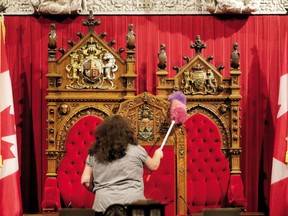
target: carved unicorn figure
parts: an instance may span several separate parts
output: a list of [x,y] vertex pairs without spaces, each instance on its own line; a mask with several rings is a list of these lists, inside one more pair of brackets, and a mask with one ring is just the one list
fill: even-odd
[[115,73],[118,69],[118,66],[116,65],[116,61],[114,56],[110,53],[106,52],[103,57],[103,61],[105,62],[103,67],[103,71],[104,75],[103,80],[107,80],[111,84],[111,88],[115,88],[116,87],[113,82],[113,81],[115,78]]

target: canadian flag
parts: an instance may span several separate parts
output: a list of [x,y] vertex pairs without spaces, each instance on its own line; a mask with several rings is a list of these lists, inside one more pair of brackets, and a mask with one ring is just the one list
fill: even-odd
[[20,175],[18,161],[17,143],[16,136],[15,121],[13,101],[12,89],[10,76],[5,49],[5,36],[4,17],[2,16],[0,21],[0,37],[1,41],[0,56],[0,121],[0,216],[17,216],[22,215],[22,203],[20,185]]
[[270,216],[284,216],[288,215],[288,78],[287,55],[288,47],[287,41],[287,37],[285,37],[284,48],[284,52],[283,65],[282,69],[286,72],[280,76],[279,89],[279,94],[278,101],[279,109],[277,115],[276,126],[276,130],[274,144],[274,152],[272,166],[271,186],[270,193]]

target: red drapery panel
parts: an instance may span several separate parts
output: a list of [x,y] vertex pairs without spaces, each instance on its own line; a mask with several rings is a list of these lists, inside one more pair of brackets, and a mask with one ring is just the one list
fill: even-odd
[[[248,211],[267,211],[269,200],[270,181],[274,132],[274,125],[277,108],[279,73],[281,65],[281,58],[284,54],[283,44],[285,33],[288,29],[288,16],[212,16],[96,16],[103,23],[96,29],[96,33],[107,32],[106,41],[116,40],[115,49],[125,48],[128,24],[133,23],[136,36],[136,69],[138,76],[137,82],[138,94],[146,90],[155,94],[156,81],[155,77],[158,61],[157,55],[161,43],[165,43],[168,57],[167,67],[170,71],[169,77],[176,73],[171,69],[174,65],[181,66],[185,63],[182,57],[186,55],[191,57],[195,53],[190,48],[190,43],[195,40],[196,35],[200,35],[208,47],[202,51],[203,57],[214,56],[213,64],[217,66],[224,65],[223,75],[228,76],[232,46],[235,41],[239,43],[242,92],[242,117],[241,142],[242,150],[241,166],[245,192],[248,203]],[[45,76],[47,72],[47,47],[50,24],[55,22],[58,40],[58,47],[68,48],[67,39],[77,40],[76,32],[81,31],[86,34],[87,28],[82,26],[82,19],[86,19],[86,16],[5,16],[5,23],[7,30],[6,46],[9,66],[12,80],[17,128],[17,136],[21,161],[21,177],[24,211],[39,211],[47,168],[45,152],[47,148],[46,120],[47,116],[45,99],[47,86],[47,80]],[[32,204],[38,202],[38,207]]]

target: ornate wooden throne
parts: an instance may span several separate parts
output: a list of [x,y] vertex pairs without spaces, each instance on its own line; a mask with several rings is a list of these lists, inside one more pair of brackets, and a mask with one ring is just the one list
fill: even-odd
[[[87,155],[87,149],[93,141],[95,128],[108,116],[119,113],[129,119],[140,144],[146,148],[149,154],[153,154],[155,147],[161,140],[169,123],[169,115],[167,111],[170,105],[168,101],[146,92],[135,96],[136,89],[134,83],[136,77],[135,70],[135,34],[133,30],[133,24],[129,24],[126,39],[126,60],[121,55],[125,49],[121,48],[117,51],[112,47],[113,42],[105,42],[106,33],[96,34],[94,27],[100,25],[100,20],[95,20],[91,12],[88,20],[84,20],[83,25],[88,27],[88,33],[84,35],[78,31],[79,42],[73,43],[69,50],[59,49],[62,54],[60,58],[56,59],[57,47],[56,27],[53,23],[49,34],[48,57],[48,93],[46,98],[48,105],[48,148],[46,152],[48,163],[47,177],[42,204],[43,211],[56,211],[63,207],[82,207],[89,208],[93,205],[94,194],[87,191],[80,183],[80,179],[84,166],[84,161]],[[169,169],[162,169],[152,174],[148,173],[144,175],[146,197],[167,203],[173,203],[175,190],[171,185],[177,185],[174,178],[175,174],[174,147],[171,143],[170,151],[166,151],[166,155],[171,155],[162,161],[169,165]],[[158,180],[157,176],[163,172],[167,175],[162,178],[162,185],[155,189]],[[175,205],[171,204],[167,206],[172,216],[176,210]],[[169,185],[172,190],[168,193],[163,189]]]
[[[79,37],[78,43],[68,43],[72,46],[66,51],[62,48],[58,48],[62,55],[60,58],[56,59],[57,49],[57,38],[55,25],[51,23],[51,29],[49,34],[48,55],[48,86],[46,99],[48,104],[48,148],[46,152],[48,163],[47,178],[42,205],[43,211],[51,209],[58,210],[61,206],[84,207],[91,207],[93,202],[93,194],[84,190],[80,183],[80,179],[84,166],[84,159],[87,155],[87,149],[94,138],[94,131],[98,124],[102,122],[105,117],[116,113],[119,108],[121,102],[135,96],[135,92],[134,81],[136,77],[134,68],[135,60],[135,46],[133,40],[133,28],[131,28],[127,34],[130,44],[127,43],[126,60],[120,55],[125,49],[114,50],[113,45],[116,41],[106,42],[104,39],[107,33],[96,34],[94,27],[100,25],[100,20],[95,20],[91,12],[87,20],[83,20],[82,24],[88,27],[88,32],[84,35],[80,32],[76,33]],[[59,192],[62,198],[53,203],[51,203],[51,197],[55,197]]]
[[[52,23],[49,36],[48,53],[48,86],[46,99],[48,104],[48,147],[46,151],[48,167],[42,207],[42,211],[57,211],[62,207],[88,208],[92,206],[94,195],[81,185],[80,180],[87,154],[87,149],[93,141],[95,128],[108,116],[115,114],[120,114],[128,119],[140,143],[152,156],[155,149],[160,145],[164,138],[171,121],[170,116],[170,103],[167,99],[169,94],[176,90],[184,93],[187,98],[187,111],[190,117],[183,125],[175,125],[164,148],[164,157],[158,170],[152,173],[145,172],[143,177],[146,197],[166,204],[165,215],[187,214],[191,212],[201,212],[203,208],[231,206],[245,207],[240,167],[239,124],[239,111],[240,91],[239,77],[241,73],[237,66],[230,71],[231,78],[223,78],[220,72],[207,60],[202,57],[201,50],[204,46],[199,37],[192,46],[196,51],[195,56],[187,61],[174,78],[167,78],[166,61],[159,57],[159,69],[157,73],[158,83],[156,96],[145,91],[137,96],[134,82],[137,77],[135,70],[135,35],[132,24],[129,25],[126,37],[126,58],[121,56],[125,49],[114,50],[113,46],[114,42],[105,42],[106,32],[99,34],[95,31],[95,27],[101,24],[100,20],[95,20],[91,12],[89,18],[83,21],[83,25],[88,27],[88,32],[84,35],[78,31],[79,40],[75,43],[71,43],[70,50],[59,49],[63,56],[56,58],[57,44],[56,26]],[[213,164],[212,168],[208,168],[207,164]],[[161,52],[166,52],[164,46]]]
[[212,56],[205,59],[202,55],[201,50],[206,48],[206,44],[202,42],[198,34],[194,43],[191,43],[190,47],[195,50],[195,55],[191,58],[186,56],[182,58],[187,62],[181,67],[173,66],[177,72],[174,78],[167,77],[166,63],[161,56],[166,56],[163,44],[159,53],[159,69],[157,73],[158,79],[157,96],[165,98],[174,90],[181,91],[186,95],[187,101],[187,111],[190,117],[184,122],[182,139],[185,139],[184,144],[178,144],[176,153],[177,163],[176,171],[177,175],[177,213],[199,213],[205,208],[238,207],[245,211],[246,202],[243,185],[241,177],[240,162],[240,155],[241,151],[240,142],[240,110],[239,103],[241,99],[239,77],[242,73],[239,69],[239,57],[238,44],[234,42],[230,60],[231,64],[230,77],[224,78],[221,72],[223,66],[217,68],[211,64]]

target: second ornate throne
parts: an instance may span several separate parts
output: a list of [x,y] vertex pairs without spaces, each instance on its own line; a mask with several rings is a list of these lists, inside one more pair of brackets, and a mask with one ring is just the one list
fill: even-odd
[[213,56],[206,58],[202,57],[202,49],[206,48],[206,44],[202,42],[198,34],[195,41],[189,47],[195,50],[195,54],[192,58],[184,56],[185,64],[181,67],[173,66],[177,73],[174,78],[167,77],[166,62],[162,62],[159,56],[159,63],[162,67],[157,72],[158,79],[157,96],[165,98],[174,90],[181,91],[186,95],[187,101],[187,112],[189,116],[182,127],[184,143],[179,145],[175,154],[177,155],[177,213],[198,213],[207,208],[214,208],[237,207],[244,211],[246,206],[246,200],[244,196],[244,189],[241,177],[240,160],[241,149],[240,144],[240,107],[239,103],[241,99],[240,90],[240,78],[241,72],[239,68],[239,57],[238,44],[234,43],[230,59],[230,77],[223,77],[222,72],[223,66],[217,68],[211,64]]

